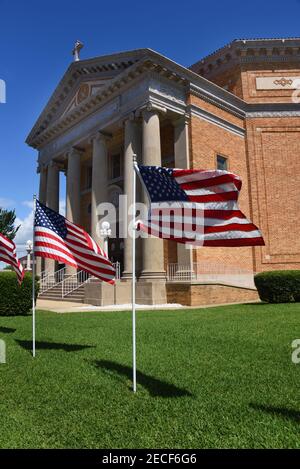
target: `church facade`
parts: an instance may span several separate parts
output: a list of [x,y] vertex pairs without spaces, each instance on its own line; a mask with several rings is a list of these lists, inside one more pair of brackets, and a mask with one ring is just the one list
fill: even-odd
[[[187,68],[149,49],[143,49],[72,62],[25,141],[38,150],[38,170],[40,177],[39,200],[58,212],[60,193],[59,187],[60,171],[66,175],[66,217],[82,226],[102,245],[103,241],[96,228],[99,217],[97,207],[104,202],[110,202],[119,210],[119,196],[125,194],[130,205],[132,198],[132,154],[136,153],[141,164],[183,168],[226,169],[239,175],[243,182],[239,203],[241,209],[262,231],[266,246],[259,247],[187,249],[171,241],[152,238],[139,240],[137,244],[138,301],[147,304],[173,302],[188,304],[235,301],[241,298],[251,299],[255,292],[250,288],[233,289],[209,277],[209,270],[215,266],[227,272],[258,272],[266,270],[300,268],[299,208],[300,204],[300,39],[279,39],[236,40]],[[91,282],[85,286],[85,301],[96,304],[118,302],[130,303],[131,238],[118,236],[119,226],[113,226],[114,237],[109,240],[109,254],[112,260],[121,264],[121,278],[113,293],[104,286]],[[44,266],[38,261],[38,270],[54,271],[55,263],[47,259]],[[178,282],[175,273],[181,270],[198,273]],[[142,201],[144,196],[138,188]]]

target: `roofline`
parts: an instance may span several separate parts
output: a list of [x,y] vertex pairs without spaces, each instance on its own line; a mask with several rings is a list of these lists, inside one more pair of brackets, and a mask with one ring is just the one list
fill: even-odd
[[137,56],[143,57],[141,56],[148,54],[146,53],[152,49],[141,48],[137,49],[109,54],[103,56],[95,57],[89,59],[85,59],[71,62],[49,98],[42,111],[36,120],[34,125],[31,130],[26,139],[26,143],[32,136],[39,125],[41,125],[46,116],[46,109],[52,107],[62,93],[68,76],[70,75],[73,70],[74,74],[77,70],[85,65],[93,65],[94,61],[99,63],[99,60],[103,62],[116,61],[116,59],[121,59],[131,54],[133,59]]
[[265,43],[269,43],[273,42],[277,44],[279,41],[283,46],[287,42],[299,42],[298,46],[300,46],[300,37],[289,37],[287,38],[247,38],[235,39],[207,55],[203,57],[199,60],[189,66],[189,68],[195,67],[197,65],[204,62],[209,59],[213,58],[214,56],[218,55],[223,51],[233,48],[239,44],[244,46],[248,43],[252,43],[251,45],[256,44],[254,45],[259,45],[259,43]]
[[[214,99],[223,103],[222,105],[228,106],[228,109],[235,113],[244,114],[245,102],[240,98],[189,69],[153,50],[148,49],[138,49],[117,54],[103,56],[103,62],[110,58],[123,57],[133,54],[140,57],[135,63],[119,74],[106,85],[95,95],[88,99],[100,98],[101,101],[101,95],[107,94],[107,90],[113,87],[118,81],[122,82],[125,76],[129,74],[137,65],[142,66],[151,61],[156,65],[164,67],[175,73],[181,80],[190,82],[192,92],[196,88],[201,95],[206,96],[210,100]],[[101,56],[72,63],[68,68],[63,77],[60,81],[55,91],[52,95],[26,139],[26,143],[35,147],[34,141],[40,136],[36,133],[43,118],[49,110],[49,107],[59,93],[66,80],[73,68],[88,64],[94,61],[99,63],[102,58]]]

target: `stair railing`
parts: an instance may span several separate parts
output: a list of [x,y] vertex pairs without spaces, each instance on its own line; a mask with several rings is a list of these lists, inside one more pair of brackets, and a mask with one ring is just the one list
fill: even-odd
[[65,278],[62,283],[62,298],[64,298],[71,293],[78,289],[78,288],[89,280],[90,274],[82,270],[72,275]]
[[40,279],[39,284],[40,284],[39,295],[44,293],[54,287],[61,283],[64,280],[66,269],[65,267],[55,272],[45,273],[44,274]]

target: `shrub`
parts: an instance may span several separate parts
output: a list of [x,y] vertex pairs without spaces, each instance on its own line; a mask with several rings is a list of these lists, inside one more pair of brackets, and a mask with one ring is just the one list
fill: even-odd
[[263,272],[255,275],[254,280],[257,289],[261,300],[270,303],[300,302],[300,270],[280,271]]
[[[0,273],[0,316],[22,315],[29,314],[32,307],[32,277],[31,273],[26,273],[21,286],[18,283],[16,275],[14,272],[4,271]],[[36,278],[36,298],[38,291],[38,283]]]

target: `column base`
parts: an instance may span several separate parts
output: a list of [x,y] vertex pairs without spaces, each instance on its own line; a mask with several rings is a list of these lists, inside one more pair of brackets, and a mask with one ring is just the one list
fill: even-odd
[[115,292],[114,285],[109,284],[105,282],[92,281],[94,282],[89,282],[84,285],[84,304],[90,304],[96,306],[106,306],[115,304]]
[[128,281],[132,279],[132,272],[127,271],[123,271],[123,273],[121,279],[123,281]]
[[[84,289],[84,302],[87,304],[91,304],[97,306],[126,305],[131,304],[131,282],[127,281],[117,281],[114,286],[103,282],[95,282],[97,281],[85,284]],[[139,280],[136,284],[136,304],[150,305],[165,304],[167,303],[166,281],[161,280],[153,280],[150,279],[146,280]]]
[[140,279],[136,285],[136,304],[154,305],[161,304],[166,304],[167,302],[166,284],[165,280],[161,279],[162,280],[156,279],[157,280],[151,279]]
[[160,280],[166,280],[166,272],[164,271],[158,271],[142,270],[142,271],[139,278],[141,280],[148,280],[146,279],[153,280],[157,279]]

